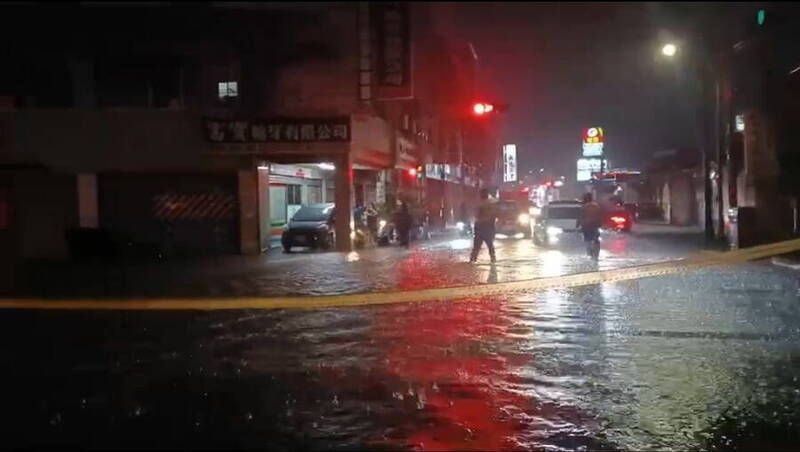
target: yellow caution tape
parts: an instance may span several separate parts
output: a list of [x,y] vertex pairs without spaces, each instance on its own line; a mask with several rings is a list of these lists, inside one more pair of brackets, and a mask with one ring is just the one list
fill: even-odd
[[796,239],[727,252],[712,252],[704,251],[684,259],[654,264],[594,272],[488,284],[478,284],[428,289],[320,296],[244,297],[203,298],[95,299],[0,299],[0,309],[83,310],[230,310],[253,309],[315,309],[450,300],[462,300],[490,296],[505,295],[557,288],[566,288],[674,274],[711,266],[734,264],[800,250],[800,239]]

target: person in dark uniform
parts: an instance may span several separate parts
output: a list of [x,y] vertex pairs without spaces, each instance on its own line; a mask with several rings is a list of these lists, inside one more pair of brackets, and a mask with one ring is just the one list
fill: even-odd
[[367,229],[369,230],[373,237],[377,237],[378,233],[379,220],[378,215],[377,209],[374,202],[370,204],[366,211],[366,219]]
[[403,202],[398,213],[397,212],[395,221],[401,245],[408,247],[410,241],[409,237],[411,228],[413,224],[413,219],[409,211],[407,204]]
[[486,243],[490,256],[491,262],[495,264],[496,258],[494,245],[495,229],[495,225],[497,214],[494,204],[489,199],[488,190],[482,189],[480,193],[481,202],[477,210],[474,228],[474,241],[470,259],[471,264],[475,262],[479,253],[483,243]]

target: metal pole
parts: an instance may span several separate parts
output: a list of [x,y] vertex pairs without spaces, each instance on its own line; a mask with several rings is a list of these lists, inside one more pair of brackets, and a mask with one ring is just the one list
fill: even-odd
[[699,138],[698,142],[702,149],[703,180],[704,194],[704,230],[706,239],[713,240],[715,234],[713,222],[713,209],[712,188],[710,176],[710,164],[711,154],[709,148],[707,136],[707,130],[709,121],[706,112],[706,71],[712,72],[711,63],[707,60],[704,62],[696,61],[697,72],[699,79],[699,93],[696,94],[696,111],[699,116],[696,127],[699,127]]
[[717,171],[717,177],[716,182],[718,202],[717,217],[718,222],[716,232],[716,237],[720,239],[724,238],[724,226],[725,222],[724,213],[724,192],[723,188],[725,179],[723,168],[723,145],[721,136],[722,132],[721,101],[721,92],[720,79],[715,72],[715,118],[714,122]]

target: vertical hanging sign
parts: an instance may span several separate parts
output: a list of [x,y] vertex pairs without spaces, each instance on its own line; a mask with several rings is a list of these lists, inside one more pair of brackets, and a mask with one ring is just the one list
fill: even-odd
[[410,98],[413,96],[410,20],[410,6],[408,2],[376,2],[370,3],[371,11],[371,19],[375,32],[375,74],[377,94],[378,99],[387,99]]
[[503,182],[513,182],[517,181],[517,161],[516,144],[508,144],[503,146]]

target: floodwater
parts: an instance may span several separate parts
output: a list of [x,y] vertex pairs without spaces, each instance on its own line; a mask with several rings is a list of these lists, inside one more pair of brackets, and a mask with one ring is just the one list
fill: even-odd
[[[453,450],[541,449],[796,449],[800,435],[800,311],[797,274],[762,262],[675,275],[502,297],[326,310],[178,312],[4,312],[1,322],[4,447],[68,447],[320,449]],[[539,275],[562,274],[592,264],[577,254],[558,249],[540,250],[514,243],[501,244],[500,266],[471,266],[455,261],[452,242],[396,254],[394,271],[382,280],[397,288],[414,288],[451,282],[519,279],[534,268]],[[631,236],[615,251],[608,240],[600,265],[625,265],[637,259],[647,262],[675,254],[676,247],[665,242],[661,251],[647,237]],[[335,275],[349,271],[343,267],[330,270]]]

